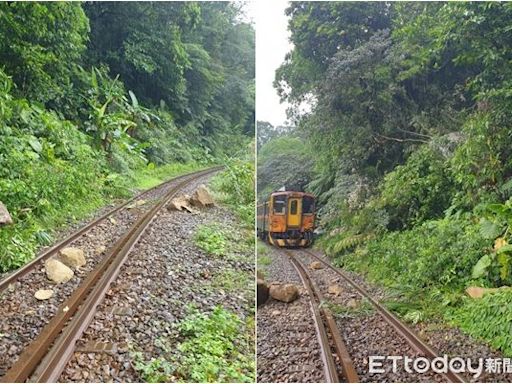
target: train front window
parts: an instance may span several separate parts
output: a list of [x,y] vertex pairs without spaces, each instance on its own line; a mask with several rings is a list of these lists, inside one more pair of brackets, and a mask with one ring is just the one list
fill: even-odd
[[285,214],[286,202],[286,197],[284,196],[275,196],[273,200],[273,212],[274,214],[283,215]]
[[297,200],[292,200],[290,204],[290,214],[292,215],[296,215],[297,213]]
[[302,210],[303,214],[310,214],[314,213],[314,200],[313,198],[308,196],[304,196],[302,202]]

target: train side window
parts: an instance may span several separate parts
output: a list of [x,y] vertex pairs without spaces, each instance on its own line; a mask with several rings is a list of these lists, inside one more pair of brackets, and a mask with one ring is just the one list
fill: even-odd
[[292,215],[296,215],[297,213],[297,200],[292,200],[290,204],[290,214]]
[[275,214],[279,214],[283,215],[285,214],[286,202],[286,197],[284,196],[275,196],[273,202],[273,213]]
[[310,214],[314,213],[314,199],[308,196],[304,196],[303,198],[302,205],[302,210],[303,214]]

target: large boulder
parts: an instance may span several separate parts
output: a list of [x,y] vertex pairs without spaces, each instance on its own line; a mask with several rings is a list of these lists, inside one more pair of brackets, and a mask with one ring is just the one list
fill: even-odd
[[269,296],[269,288],[266,282],[262,279],[257,279],[257,306],[259,306],[263,304],[268,300]]
[[191,197],[190,201],[192,205],[199,207],[207,207],[212,206],[214,205],[214,201],[210,193],[204,185],[200,185],[196,190]]
[[9,212],[8,211],[4,204],[0,201],[0,226],[5,225],[12,224],[13,222]]
[[276,300],[281,301],[287,303],[291,302],[298,298],[299,294],[298,288],[293,284],[284,283],[286,284],[271,284],[269,290],[270,296]]
[[80,249],[71,247],[67,247],[59,251],[59,255],[58,259],[67,266],[75,269],[83,266],[87,263],[84,254],[84,252]]
[[50,259],[45,262],[45,269],[47,277],[52,281],[56,283],[64,283],[68,281],[73,277],[74,273],[72,269],[71,269],[60,261],[55,259]]
[[170,210],[188,211],[190,213],[196,213],[197,211],[191,207],[191,198],[189,195],[183,194],[185,195],[180,195],[176,197],[171,200],[167,207],[169,211]]

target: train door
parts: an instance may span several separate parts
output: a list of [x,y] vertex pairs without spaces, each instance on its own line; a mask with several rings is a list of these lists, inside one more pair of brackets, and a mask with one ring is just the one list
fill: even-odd
[[287,223],[288,227],[300,227],[301,222],[300,205],[300,199],[298,198],[289,198],[288,201],[288,214]]

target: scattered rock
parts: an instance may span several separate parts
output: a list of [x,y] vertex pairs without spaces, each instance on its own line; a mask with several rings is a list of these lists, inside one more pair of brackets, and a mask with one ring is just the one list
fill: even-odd
[[5,225],[12,224],[13,222],[9,212],[8,211],[4,204],[0,201],[0,226]]
[[52,281],[59,283],[64,283],[68,281],[73,277],[74,273],[71,269],[60,261],[55,259],[50,259],[45,262],[45,269],[47,277]]
[[117,224],[117,220],[115,218],[111,217],[110,216],[109,221],[114,225],[116,225]]
[[358,302],[354,299],[350,299],[347,303],[347,307],[352,308],[357,308],[358,306]]
[[146,201],[144,200],[137,200],[126,207],[127,209],[131,209],[136,208],[145,204],[146,204]]
[[100,246],[95,249],[95,253],[99,255],[100,254],[106,251],[106,246],[102,245],[103,246]]
[[479,287],[471,286],[473,287],[469,287],[466,289],[466,293],[472,298],[480,298],[484,296],[486,294],[495,292],[502,289],[506,289],[511,288],[507,286],[503,286],[499,288],[487,288]]
[[67,247],[59,251],[59,255],[58,259],[67,266],[75,269],[83,266],[87,263],[84,254],[84,252],[80,249],[71,247]]
[[210,271],[208,269],[204,269],[201,273],[201,276],[206,279],[210,279],[211,275]]
[[269,288],[266,282],[262,279],[257,278],[257,306],[259,306],[263,304],[268,300],[269,296]]
[[336,284],[331,284],[333,285],[329,285],[328,289],[328,293],[333,295],[335,296],[339,296],[343,291],[342,287]]
[[297,287],[293,284],[272,284],[269,289],[270,296],[276,300],[288,303],[298,298],[299,292]]
[[54,291],[50,289],[46,290],[41,289],[36,292],[35,291],[34,297],[39,300],[46,300],[53,296]]
[[193,206],[202,207],[209,207],[214,205],[214,201],[210,193],[204,185],[200,185],[194,193],[190,199],[190,201]]
[[319,270],[317,269],[322,269],[323,267],[322,263],[318,261],[315,261],[313,262],[309,265],[310,269]]
[[271,314],[274,318],[274,316],[278,316],[281,315],[281,311],[277,310],[274,310],[274,312],[273,310]]

